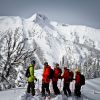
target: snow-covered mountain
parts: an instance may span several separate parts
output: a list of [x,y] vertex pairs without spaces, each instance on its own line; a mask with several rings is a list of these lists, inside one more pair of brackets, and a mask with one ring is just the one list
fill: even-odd
[[[61,64],[59,65],[66,65],[69,67],[74,68],[78,66],[79,67],[81,66],[80,70],[81,69],[84,73],[85,75],[86,73],[88,78],[90,74],[91,73],[93,77],[98,76],[100,75],[100,66],[99,62],[100,54],[100,38],[99,40],[100,34],[100,29],[96,29],[85,26],[79,25],[73,25],[63,24],[52,21],[51,21],[45,16],[41,14],[36,13],[31,17],[27,19],[22,18],[18,17],[10,16],[12,17],[4,16],[0,17],[0,34],[2,37],[4,33],[9,30],[14,32],[17,29],[17,27],[22,34],[21,37],[23,38],[27,38],[28,40],[26,49],[31,49],[35,48],[37,49],[34,55],[39,63],[40,66],[42,67],[44,61],[48,61],[51,66],[53,66],[54,65],[52,64],[57,62]],[[96,73],[95,73],[94,69],[98,69]]]

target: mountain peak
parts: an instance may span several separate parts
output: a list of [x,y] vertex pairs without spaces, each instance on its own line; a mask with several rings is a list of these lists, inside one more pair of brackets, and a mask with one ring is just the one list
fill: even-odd
[[36,21],[37,22],[38,21],[49,22],[48,18],[44,15],[39,13],[36,13],[32,15],[29,19],[31,21]]

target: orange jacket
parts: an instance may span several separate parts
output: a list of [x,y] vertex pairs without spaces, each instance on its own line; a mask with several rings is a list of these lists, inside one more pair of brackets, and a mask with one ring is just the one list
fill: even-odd
[[44,68],[42,80],[43,82],[48,83],[50,82],[50,77],[49,79],[51,67],[48,65],[49,66],[45,66]]

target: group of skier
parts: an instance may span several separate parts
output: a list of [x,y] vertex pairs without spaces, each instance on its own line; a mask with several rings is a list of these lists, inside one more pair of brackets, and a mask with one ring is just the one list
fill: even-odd
[[[62,69],[60,68],[58,63],[55,64],[54,69],[52,69],[50,65],[49,65],[47,61],[46,63],[45,61],[44,66],[42,77],[42,85],[41,90],[42,96],[45,96],[46,92],[49,96],[50,94],[50,88],[49,90],[50,81],[52,81],[53,90],[55,95],[59,95],[61,91],[59,89],[57,84],[58,80],[59,79],[64,80],[63,83],[63,91],[66,96],[71,96],[72,94],[70,88],[70,81],[71,83],[74,79],[75,81],[75,88],[74,93],[75,95],[80,97],[81,95],[81,86],[85,84],[85,82],[82,82],[84,83],[81,82],[86,80],[80,76],[82,76],[84,75],[81,75],[80,70],[77,70],[75,75],[75,79],[74,76],[74,75],[73,71],[70,70],[66,67],[64,67],[64,70],[62,74]],[[35,87],[34,80],[38,81],[37,80],[37,79],[34,75],[34,71],[35,61],[33,60],[29,66],[26,72],[26,77],[28,77],[28,80],[27,93],[30,93],[30,90],[33,96],[35,95]],[[29,76],[28,74],[29,71]],[[82,80],[83,79],[85,80]]]

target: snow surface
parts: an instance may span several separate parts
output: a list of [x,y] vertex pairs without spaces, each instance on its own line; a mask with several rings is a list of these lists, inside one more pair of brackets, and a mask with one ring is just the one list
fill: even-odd
[[[82,94],[81,98],[78,98],[74,96],[68,97],[66,97],[63,93],[63,91],[62,94],[63,95],[54,96],[52,91],[52,87],[50,83],[50,90],[52,95],[51,96],[51,100],[100,100],[100,85],[99,87],[100,83],[100,78],[96,78],[96,79],[87,80],[86,83],[86,85],[82,87]],[[0,100],[41,100],[45,100],[40,96],[42,95],[37,95],[37,94],[41,92],[37,92],[36,91],[36,96],[33,97],[29,94],[27,94],[25,93],[26,89],[26,85],[24,88],[16,88],[8,90],[2,91],[0,91]],[[42,69],[40,70],[35,71],[35,77],[36,75],[39,80],[39,86],[37,81],[36,83],[36,90],[40,89],[41,91],[41,82],[42,76],[41,78],[42,74],[41,76],[43,70]],[[58,85],[58,86],[60,89],[62,91],[63,85],[63,81],[59,80]],[[74,82],[72,82],[70,86],[72,93],[74,90]],[[28,97],[29,98],[25,99],[26,95],[28,95]]]

